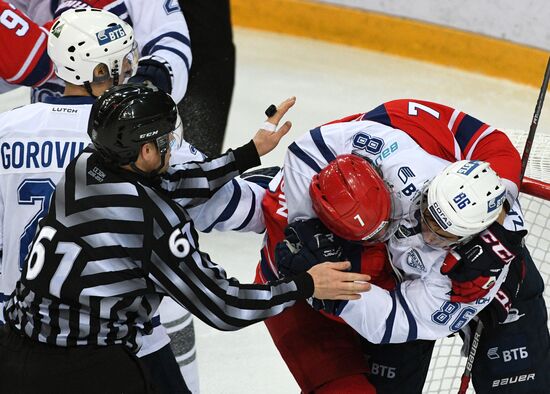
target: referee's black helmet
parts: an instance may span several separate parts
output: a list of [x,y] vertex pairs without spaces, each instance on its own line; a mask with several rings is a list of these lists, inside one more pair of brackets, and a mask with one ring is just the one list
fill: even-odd
[[[176,104],[168,94],[151,85],[137,84],[126,84],[112,87],[97,99],[92,108],[88,125],[88,134],[97,151],[111,164],[120,166],[133,163],[137,159],[142,145],[148,142],[155,142],[163,158],[173,138],[173,134],[180,123]],[[175,138],[180,142],[181,134]]]

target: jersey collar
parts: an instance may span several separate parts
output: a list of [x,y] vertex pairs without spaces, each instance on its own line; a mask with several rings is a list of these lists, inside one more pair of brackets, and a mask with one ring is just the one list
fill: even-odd
[[90,96],[69,96],[55,97],[51,96],[44,98],[44,102],[48,104],[65,105],[72,105],[93,104],[96,99]]

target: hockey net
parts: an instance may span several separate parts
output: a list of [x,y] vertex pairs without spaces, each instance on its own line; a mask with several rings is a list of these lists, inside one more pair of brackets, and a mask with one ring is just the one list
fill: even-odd
[[[539,270],[545,285],[545,291],[544,296],[548,312],[550,313],[550,201],[548,189],[544,190],[545,183],[550,183],[550,134],[538,134],[535,138],[525,175],[536,182],[525,179],[520,196],[520,202],[528,227],[529,232],[526,239],[527,246]],[[456,394],[460,386],[460,380],[466,364],[466,358],[460,356],[462,341],[459,335],[438,341],[434,349],[431,365],[423,392],[428,393],[443,393]],[[506,131],[519,152],[523,151],[527,134],[523,131]],[[471,382],[468,393],[474,393]],[[479,353],[475,357],[487,356]]]

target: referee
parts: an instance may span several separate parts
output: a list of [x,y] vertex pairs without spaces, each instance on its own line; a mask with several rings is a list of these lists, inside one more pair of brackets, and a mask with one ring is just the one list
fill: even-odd
[[[133,393],[154,392],[154,387],[135,353],[139,350],[142,337],[152,331],[151,319],[164,295],[170,296],[206,323],[221,330],[235,330],[278,314],[298,300],[314,296],[321,299],[353,299],[359,297],[357,293],[369,289],[369,285],[355,282],[368,280],[369,276],[339,271],[350,267],[346,262],[321,264],[298,276],[263,285],[243,285],[233,278],[227,278],[224,270],[199,249],[197,233],[186,211],[171,199],[188,202],[187,206],[202,203],[233,177],[258,164],[260,156],[272,150],[291,126],[287,122],[276,132],[260,130],[249,144],[202,163],[191,163],[168,169],[171,146],[181,138],[176,129],[177,109],[170,96],[154,88],[141,85],[121,85],[108,90],[92,107],[88,132],[95,147],[85,150],[70,163],[53,196],[49,212],[40,223],[19,282],[4,311],[7,324],[0,331],[0,393]],[[271,121],[276,124],[294,102],[290,100],[283,103]]]

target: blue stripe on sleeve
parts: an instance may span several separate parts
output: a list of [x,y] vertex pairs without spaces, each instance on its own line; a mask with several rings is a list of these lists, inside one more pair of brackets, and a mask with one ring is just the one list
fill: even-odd
[[118,4],[116,4],[113,8],[112,4],[113,5],[112,3],[105,6],[102,8],[118,16],[119,17],[124,14],[129,12],[124,1],[123,1]]
[[153,53],[159,50],[164,50],[169,51],[179,56],[184,62],[186,66],[187,71],[191,70],[190,69],[189,61],[186,55],[182,52],[176,49],[169,47],[161,45],[156,45],[151,49],[151,53]]
[[211,231],[217,223],[223,222],[229,219],[233,214],[238,206],[241,195],[241,189],[238,183],[233,178],[232,182],[234,189],[233,195],[223,211],[213,223],[202,232],[207,233]]
[[122,15],[126,13],[128,15],[127,18],[121,18],[121,19],[127,23],[131,26],[133,26],[133,24],[129,13],[125,3],[123,2],[122,2],[113,7],[111,6],[112,4],[104,6],[103,9],[112,13],[116,15],[120,18]]
[[19,85],[32,86],[36,84],[46,77],[50,69],[50,59],[48,55],[46,50],[44,50],[38,61],[34,67],[24,80],[18,83]]
[[321,133],[320,126],[310,131],[311,136],[315,144],[324,158],[329,163],[337,158],[328,147],[325,142]]
[[287,148],[292,152],[292,153],[316,172],[318,173],[322,170],[316,162],[306,153],[294,142]]
[[247,216],[243,222],[240,226],[234,229],[234,231],[239,231],[246,227],[250,221],[251,221],[254,216],[255,210],[256,200],[255,195],[252,189],[249,187],[253,195],[252,200],[251,206],[249,212]]
[[385,344],[389,343],[390,339],[391,339],[396,312],[396,298],[395,291],[390,291],[390,294],[392,298],[392,309],[386,321],[386,329],[383,337],[381,341],[381,344]]
[[418,335],[417,332],[417,325],[414,317],[411,312],[409,307],[404,298],[401,292],[401,283],[396,289],[396,293],[398,297],[400,303],[404,310],[407,317],[408,322],[409,326],[409,333],[406,341],[411,341],[416,340]]
[[143,47],[142,51],[141,56],[147,56],[152,52],[152,48],[161,40],[166,37],[169,37],[181,42],[190,48],[190,42],[188,38],[181,33],[173,32],[166,32],[151,40]]
[[372,121],[383,124],[388,126],[393,127],[389,116],[384,105],[381,105],[363,115],[363,116],[361,120],[367,120]]
[[463,153],[465,149],[475,133],[485,124],[474,117],[467,115],[466,114],[458,126],[456,132],[455,137],[460,147]]

